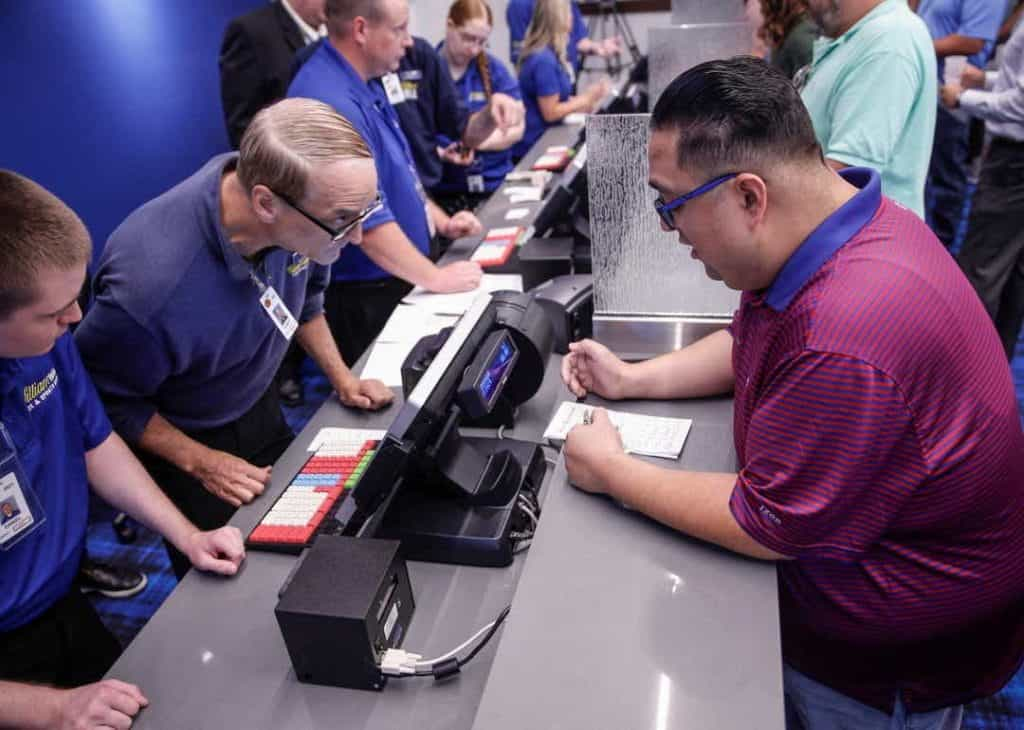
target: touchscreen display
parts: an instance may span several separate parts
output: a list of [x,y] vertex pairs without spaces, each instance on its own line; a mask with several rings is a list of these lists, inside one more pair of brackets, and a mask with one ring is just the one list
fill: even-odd
[[488,365],[480,381],[478,391],[482,399],[487,403],[491,402],[498,387],[507,373],[516,351],[512,341],[506,336],[502,340],[496,350],[494,356]]

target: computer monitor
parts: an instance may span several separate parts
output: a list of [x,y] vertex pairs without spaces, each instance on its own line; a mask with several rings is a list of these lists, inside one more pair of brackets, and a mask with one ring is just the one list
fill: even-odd
[[538,330],[538,311],[546,330],[539,333],[540,349],[522,331],[503,325],[502,301],[483,293],[460,319],[401,407],[379,445],[376,453],[338,515],[348,535],[406,537],[419,546],[418,558],[475,564],[498,564],[485,543],[507,540],[508,516],[524,483],[536,478],[535,446],[513,448],[505,441],[463,438],[459,426],[485,415],[510,396],[517,404],[533,395],[541,382],[536,372],[519,372],[521,368],[543,368],[551,347],[550,323],[539,305],[526,305],[522,319]]

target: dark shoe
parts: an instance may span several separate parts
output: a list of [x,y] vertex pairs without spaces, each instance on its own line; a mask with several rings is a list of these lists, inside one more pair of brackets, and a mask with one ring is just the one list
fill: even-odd
[[96,562],[87,557],[82,560],[79,571],[78,578],[81,590],[85,594],[96,592],[111,598],[125,598],[133,596],[139,593],[146,587],[148,580],[144,573],[114,565]]
[[304,401],[303,393],[301,384],[296,378],[287,378],[280,383],[279,390],[279,395],[282,402],[285,406],[292,407],[296,407],[302,405]]
[[123,544],[133,543],[136,539],[137,535],[137,530],[135,525],[131,519],[124,513],[119,513],[112,521],[112,527],[119,542]]

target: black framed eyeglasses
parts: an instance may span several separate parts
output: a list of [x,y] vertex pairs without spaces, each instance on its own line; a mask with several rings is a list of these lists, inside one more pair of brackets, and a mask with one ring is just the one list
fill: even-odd
[[343,240],[356,226],[363,222],[370,216],[382,208],[382,200],[379,193],[374,201],[356,216],[352,221],[337,229],[330,226],[309,213],[292,200],[288,196],[272,191],[297,212],[313,223],[331,236],[331,242],[337,242]]
[[675,229],[674,211],[687,202],[717,187],[728,180],[736,177],[740,173],[729,173],[713,179],[693,190],[666,203],[660,195],[654,201],[655,209],[665,226],[670,229]]

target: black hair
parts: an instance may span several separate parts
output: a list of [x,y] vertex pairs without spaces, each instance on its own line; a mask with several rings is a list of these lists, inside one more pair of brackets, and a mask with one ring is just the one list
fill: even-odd
[[782,73],[762,60],[751,56],[739,56],[731,59],[710,61],[691,68],[677,77],[664,91],[654,107],[650,125],[652,130],[674,129],[678,132],[677,163],[681,168],[698,169],[707,175],[757,169],[766,158],[781,161],[824,161],[809,114],[792,82]]

